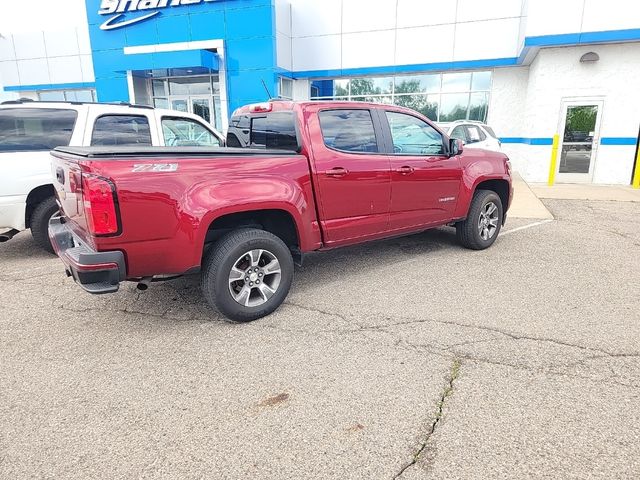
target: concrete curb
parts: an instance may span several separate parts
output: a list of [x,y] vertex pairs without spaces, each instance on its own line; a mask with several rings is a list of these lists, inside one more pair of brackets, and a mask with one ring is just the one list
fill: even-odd
[[513,172],[514,197],[508,215],[511,218],[551,219],[555,218],[539,199],[529,186],[517,172]]

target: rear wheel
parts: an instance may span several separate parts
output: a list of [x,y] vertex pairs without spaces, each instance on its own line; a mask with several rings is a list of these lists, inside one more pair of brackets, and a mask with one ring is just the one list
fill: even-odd
[[31,216],[30,223],[30,227],[32,235],[36,243],[43,249],[50,253],[54,253],[48,234],[48,229],[49,221],[59,210],[55,197],[49,197],[36,206]]
[[464,247],[477,250],[486,249],[494,243],[498,235],[502,225],[503,213],[503,208],[501,200],[498,194],[493,191],[487,190],[479,190],[475,192],[468,214],[467,219],[456,224],[456,232],[458,240]]
[[292,282],[294,266],[292,256],[288,248],[280,238],[266,231],[255,229],[242,229],[230,233],[221,238],[204,257],[201,281],[201,287],[204,295],[210,305],[231,320],[239,322],[248,322],[270,314],[279,307],[286,297]]

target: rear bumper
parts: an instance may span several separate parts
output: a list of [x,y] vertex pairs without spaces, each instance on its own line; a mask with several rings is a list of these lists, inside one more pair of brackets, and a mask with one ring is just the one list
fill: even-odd
[[87,292],[97,294],[117,292],[120,283],[126,279],[126,266],[123,253],[119,251],[97,252],[76,237],[69,226],[61,217],[53,217],[49,223],[49,235],[54,250],[64,264],[68,276],[72,276],[76,282]]

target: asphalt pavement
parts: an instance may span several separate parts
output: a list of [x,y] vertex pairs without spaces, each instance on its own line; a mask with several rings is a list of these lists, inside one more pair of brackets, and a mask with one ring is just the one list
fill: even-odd
[[64,274],[60,261],[36,248],[27,232],[0,246],[0,479],[44,478],[312,479],[517,478],[640,478],[640,203],[624,202],[544,200],[556,220],[510,219],[494,247],[480,253],[459,248],[452,228],[310,255],[298,270],[288,300],[275,314],[249,324],[229,324],[210,311],[201,298],[196,277],[155,283],[143,294],[127,283],[116,295],[94,296],[81,292]]

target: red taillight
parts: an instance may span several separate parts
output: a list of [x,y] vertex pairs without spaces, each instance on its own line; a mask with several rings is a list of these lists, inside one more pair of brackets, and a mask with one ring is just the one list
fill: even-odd
[[95,235],[108,235],[117,233],[119,229],[115,196],[115,190],[111,183],[105,179],[92,175],[82,173],[82,179],[83,201],[84,209],[89,231]]

